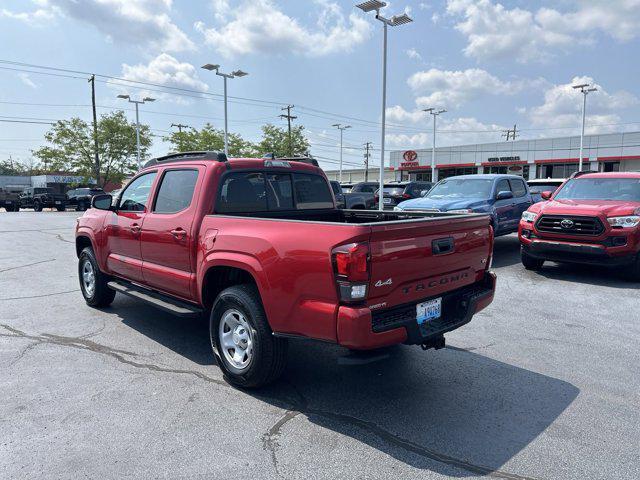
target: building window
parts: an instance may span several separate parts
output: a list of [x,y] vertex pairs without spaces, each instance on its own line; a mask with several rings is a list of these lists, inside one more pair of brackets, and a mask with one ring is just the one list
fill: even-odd
[[616,172],[620,171],[620,162],[601,162],[600,165],[600,169],[598,169],[602,172]]
[[567,178],[578,170],[578,163],[568,163],[566,164],[544,164],[538,165],[537,178]]
[[477,174],[477,167],[464,167],[462,168],[453,168],[439,169],[438,174],[438,178],[439,180],[450,177],[455,176],[464,175]]

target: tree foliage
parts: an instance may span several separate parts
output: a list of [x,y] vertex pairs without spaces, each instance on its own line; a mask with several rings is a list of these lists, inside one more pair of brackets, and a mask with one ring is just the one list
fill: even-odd
[[[62,120],[55,123],[50,131],[45,134],[45,139],[49,144],[32,152],[43,164],[45,170],[71,172],[89,179],[95,176],[95,165],[93,131],[92,124],[75,117],[68,120]],[[136,123],[128,122],[123,111],[115,111],[101,116],[98,122],[97,130],[100,165],[100,185],[110,182],[118,182],[137,170]],[[146,159],[147,152],[152,142],[148,125],[140,125],[141,160]]]
[[[181,132],[174,132],[163,140],[170,142],[173,150],[177,152],[198,151],[224,151],[224,131],[219,129],[214,128],[211,124],[207,123],[200,131],[192,128]],[[256,148],[252,143],[243,139],[240,135],[233,133],[229,133],[228,137],[229,141],[229,157],[250,157],[256,155]]]
[[291,141],[289,141],[288,129],[279,127],[272,124],[267,124],[262,127],[262,139],[258,146],[259,154],[273,153],[276,157],[299,156],[303,156],[308,153],[310,145],[304,134],[304,127],[300,125],[292,127],[291,132]]

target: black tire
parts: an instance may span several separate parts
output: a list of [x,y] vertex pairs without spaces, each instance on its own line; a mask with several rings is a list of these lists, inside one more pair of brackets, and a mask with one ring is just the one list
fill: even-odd
[[15,211],[15,207],[12,205],[6,205],[5,208],[6,212],[13,212]]
[[625,277],[627,281],[634,282],[640,282],[640,254],[637,254],[635,261],[631,265],[626,268],[625,273]]
[[[99,268],[93,251],[91,247],[87,247],[82,250],[79,258],[78,269],[79,280],[82,294],[87,304],[92,307],[105,307],[110,305],[114,300],[116,292],[108,287],[109,276],[101,272]],[[92,291],[88,290],[83,279],[83,270],[86,262],[90,264],[95,276],[95,285]]]
[[[226,380],[231,384],[243,388],[257,388],[275,381],[282,373],[286,365],[287,349],[288,345],[286,339],[274,337],[266,317],[257,288],[252,285],[238,285],[227,288],[219,294],[212,308],[210,318],[210,341],[220,367]],[[252,345],[252,351],[250,359],[245,367],[237,368],[227,359],[220,341],[219,329],[223,318],[231,311],[239,312],[249,325]]]
[[527,253],[522,248],[521,253],[521,261],[525,269],[529,270],[536,271],[540,270],[543,266],[545,260],[538,259],[533,257]]
[[66,206],[58,206],[56,207],[57,211],[61,212],[66,211]]
[[33,207],[35,212],[41,212],[43,209],[42,205],[39,201],[35,201]]

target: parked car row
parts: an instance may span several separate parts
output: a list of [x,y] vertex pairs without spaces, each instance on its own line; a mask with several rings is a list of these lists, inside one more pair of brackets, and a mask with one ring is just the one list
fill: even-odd
[[29,208],[39,212],[46,208],[54,208],[59,211],[64,211],[69,207],[75,207],[76,211],[83,211],[88,209],[91,205],[92,198],[97,195],[104,194],[103,189],[91,187],[81,188],[70,190],[66,193],[56,193],[52,188],[46,187],[29,187],[24,189],[19,193],[11,192],[0,187],[0,207],[4,207],[7,212],[18,212],[21,208],[25,209]]

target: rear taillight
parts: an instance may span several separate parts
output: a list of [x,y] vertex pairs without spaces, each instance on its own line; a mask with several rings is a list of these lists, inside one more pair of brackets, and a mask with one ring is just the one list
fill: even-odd
[[366,297],[369,278],[369,248],[368,243],[352,243],[335,247],[332,251],[332,259],[341,301],[346,302],[356,302],[363,301]]
[[412,198],[410,197],[412,196],[407,193],[403,193],[402,196],[402,198],[408,199]]

